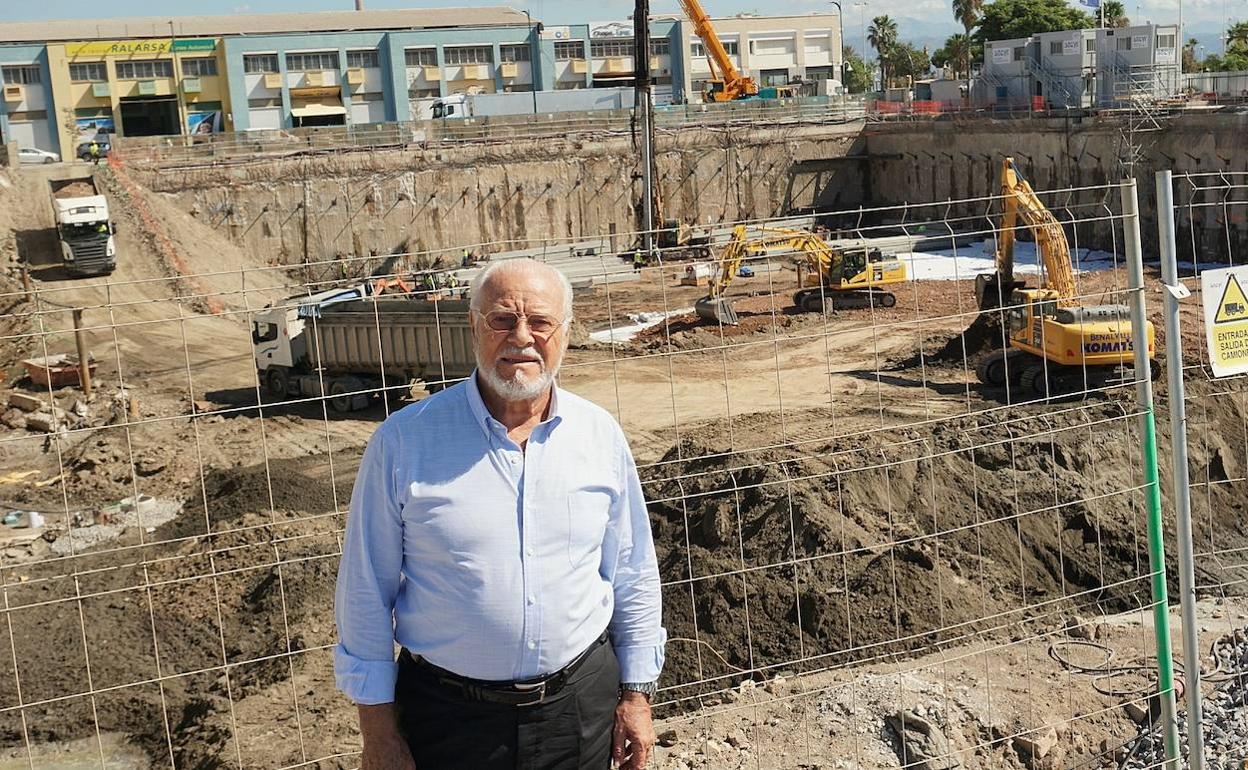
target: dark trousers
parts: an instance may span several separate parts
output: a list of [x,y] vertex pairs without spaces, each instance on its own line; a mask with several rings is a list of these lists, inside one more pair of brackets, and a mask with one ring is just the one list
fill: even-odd
[[412,755],[418,770],[608,770],[615,708],[618,701],[619,665],[610,642],[599,644],[561,690],[543,703],[524,707],[464,700],[459,692],[440,683],[424,669],[415,665],[406,655],[401,656],[396,691],[396,704]]

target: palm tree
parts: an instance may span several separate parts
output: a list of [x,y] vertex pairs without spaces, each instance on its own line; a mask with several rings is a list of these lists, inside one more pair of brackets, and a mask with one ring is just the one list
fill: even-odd
[[958,72],[965,73],[969,77],[971,46],[971,40],[969,36],[961,33],[949,36],[944,45],[944,53],[955,66],[955,78]]
[[966,32],[965,36],[967,41],[966,50],[962,52],[962,71],[966,73],[967,78],[971,76],[971,31],[980,20],[980,13],[983,9],[983,0],[953,0],[953,16]]
[[876,51],[880,62],[881,70],[881,83],[884,88],[888,87],[886,58],[888,54],[896,43],[898,36],[898,27],[896,22],[886,15],[874,17],[868,30],[867,41]]
[[1227,45],[1228,49],[1238,47],[1248,47],[1248,22],[1237,22],[1228,28],[1227,33]]
[[1118,28],[1124,28],[1130,25],[1130,21],[1126,14],[1125,4],[1119,0],[1104,0],[1101,7],[1105,23],[1107,27]]

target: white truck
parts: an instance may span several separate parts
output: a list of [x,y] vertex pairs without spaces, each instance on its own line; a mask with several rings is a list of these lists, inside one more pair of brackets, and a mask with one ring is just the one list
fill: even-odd
[[601,110],[621,110],[632,109],[635,103],[635,91],[631,88],[596,88],[555,91],[522,92],[484,94],[456,94],[435,100],[431,106],[433,119],[457,119],[532,114],[545,114],[565,112],[583,112]]
[[475,366],[466,300],[427,301],[412,295],[374,295],[373,286],[366,285],[328,290],[315,295],[295,297],[256,313],[252,319],[253,354],[261,383],[271,398],[282,400],[291,397],[327,397],[331,408],[342,413],[367,408],[375,395],[393,399],[406,395],[413,381],[422,381],[431,392],[470,374]]
[[61,248],[62,264],[71,275],[110,275],[116,267],[115,223],[111,222],[107,200],[97,186],[93,176],[49,180],[54,219]]

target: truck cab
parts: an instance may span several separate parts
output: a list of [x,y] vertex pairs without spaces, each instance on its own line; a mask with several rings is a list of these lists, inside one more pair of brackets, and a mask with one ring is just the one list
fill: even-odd
[[470,102],[467,94],[455,94],[436,100],[432,106],[432,115],[434,119],[460,119],[471,116]]
[[68,271],[75,274],[91,275],[112,273],[116,266],[115,224],[111,223],[106,198],[100,194],[88,197],[55,200],[57,228],[62,252],[62,262]]

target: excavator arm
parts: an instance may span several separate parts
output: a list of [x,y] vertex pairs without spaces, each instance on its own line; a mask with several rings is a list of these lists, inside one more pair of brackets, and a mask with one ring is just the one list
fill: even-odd
[[759,89],[753,79],[742,74],[733,63],[714,28],[710,18],[701,6],[698,0],[681,0],[682,7],[694,27],[695,32],[703,43],[713,73],[717,73],[723,89],[712,93],[712,98],[716,101],[730,101],[740,98],[757,94]]
[[1031,231],[1046,272],[1045,286],[1057,292],[1059,304],[1069,306],[1075,303],[1076,288],[1068,241],[1060,223],[1040,200],[1027,180],[1021,175],[1012,157],[1006,157],[1002,166],[1002,181],[1003,215],[998,237],[996,260],[997,272],[993,276],[977,276],[976,288],[977,302],[980,310],[989,310],[1009,303],[1009,299],[1015,290],[1024,286],[1024,282],[1014,279],[1014,266],[1015,230],[1020,219]]

